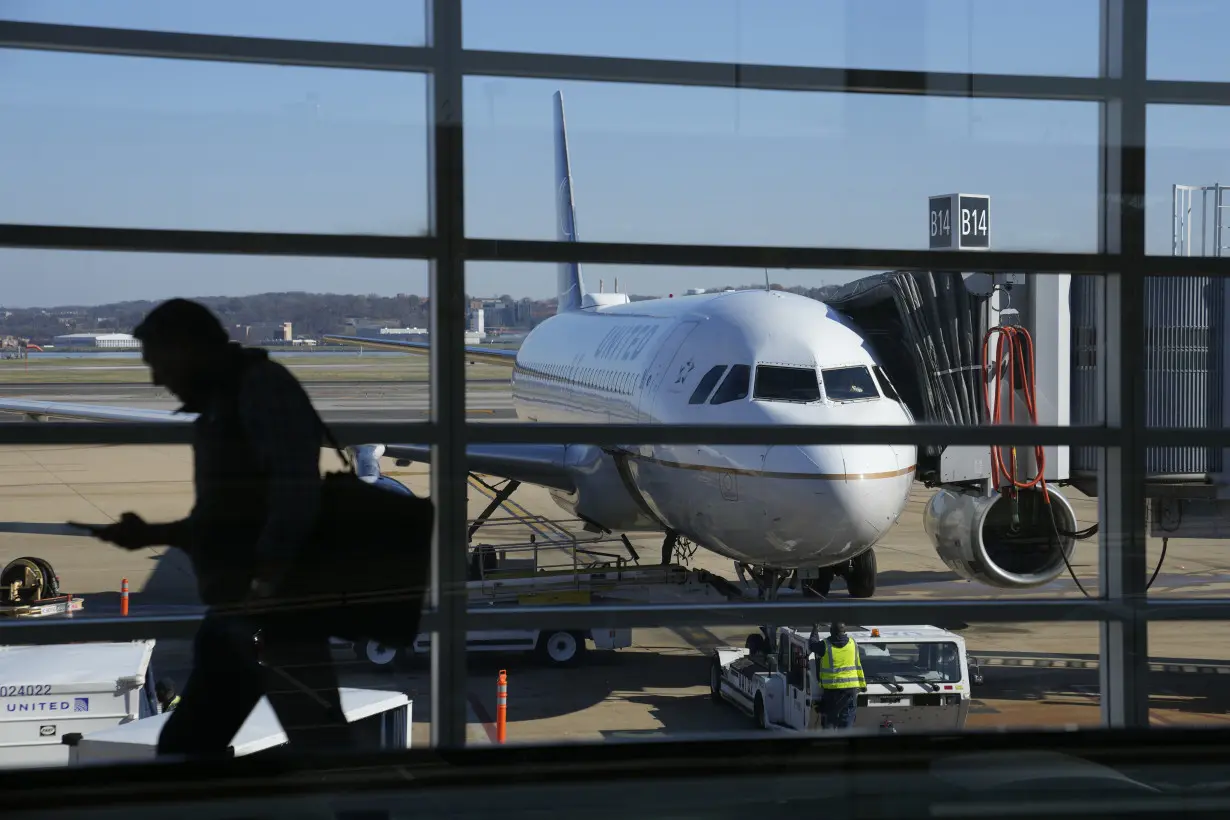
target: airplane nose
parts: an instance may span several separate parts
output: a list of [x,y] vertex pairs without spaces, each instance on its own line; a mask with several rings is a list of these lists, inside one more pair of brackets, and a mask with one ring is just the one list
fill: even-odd
[[840,445],[772,446],[765,453],[765,471],[776,478],[765,490],[772,493],[771,507],[785,512],[770,525],[772,541],[795,552],[797,558],[812,557],[825,564],[847,559],[878,541],[895,522],[908,496],[912,462],[901,464],[898,452],[886,447],[865,448]]
[[840,482],[837,493],[850,520],[856,539],[867,544],[875,543],[894,525],[908,498],[912,483],[914,466],[913,448],[890,446],[842,445],[845,468],[844,480]]

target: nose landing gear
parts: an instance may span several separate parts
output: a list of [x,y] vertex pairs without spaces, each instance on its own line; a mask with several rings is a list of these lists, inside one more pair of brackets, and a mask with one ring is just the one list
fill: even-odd
[[833,579],[840,576],[845,579],[848,593],[851,598],[872,598],[876,590],[877,563],[874,549],[868,549],[851,560],[835,566],[821,568],[817,578],[803,580],[804,589],[815,596],[828,597]]

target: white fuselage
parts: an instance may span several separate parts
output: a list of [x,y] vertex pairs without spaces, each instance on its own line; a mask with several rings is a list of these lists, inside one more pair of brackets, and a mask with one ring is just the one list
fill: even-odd
[[[913,423],[908,410],[895,396],[869,346],[849,320],[818,301],[790,293],[746,290],[646,301],[563,312],[545,321],[528,335],[518,353],[513,378],[513,401],[519,418],[532,422],[582,423],[715,424],[713,443],[702,445],[622,445],[613,449],[569,444],[567,460],[579,477],[577,493],[552,492],[560,506],[613,530],[670,530],[732,560],[784,569],[828,566],[850,559],[876,543],[896,521],[907,502],[917,461],[913,446],[732,446],[722,444],[722,426],[758,424],[813,425],[892,425]],[[813,395],[770,385],[770,377],[783,371],[758,371],[759,365],[815,371],[819,390]],[[714,367],[746,365],[750,378],[745,394],[730,391],[718,375],[708,394],[697,386]],[[715,403],[718,393],[731,400]]]

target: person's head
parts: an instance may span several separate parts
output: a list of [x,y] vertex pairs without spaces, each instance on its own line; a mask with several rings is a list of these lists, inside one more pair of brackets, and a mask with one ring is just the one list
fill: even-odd
[[151,370],[151,377],[155,385],[163,386],[185,401],[192,396],[208,370],[228,345],[229,337],[219,319],[202,304],[189,300],[177,298],[164,302],[153,309],[133,331],[133,336],[141,342],[144,360]]
[[160,704],[165,705],[172,701],[176,695],[174,684],[168,679],[162,679],[157,682],[155,686],[155,695]]
[[831,623],[829,632],[832,637],[840,637],[846,634],[844,624],[837,622]]

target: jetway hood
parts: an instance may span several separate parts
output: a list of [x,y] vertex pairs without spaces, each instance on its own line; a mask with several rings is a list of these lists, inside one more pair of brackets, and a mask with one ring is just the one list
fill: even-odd
[[[988,292],[958,272],[892,271],[860,278],[825,295],[825,303],[850,317],[864,334],[882,361],[899,394],[919,422],[934,424],[972,425],[981,423],[984,417],[980,371],[982,339],[986,331]],[[928,481],[940,481],[942,446],[928,446],[919,450],[919,478]]]

